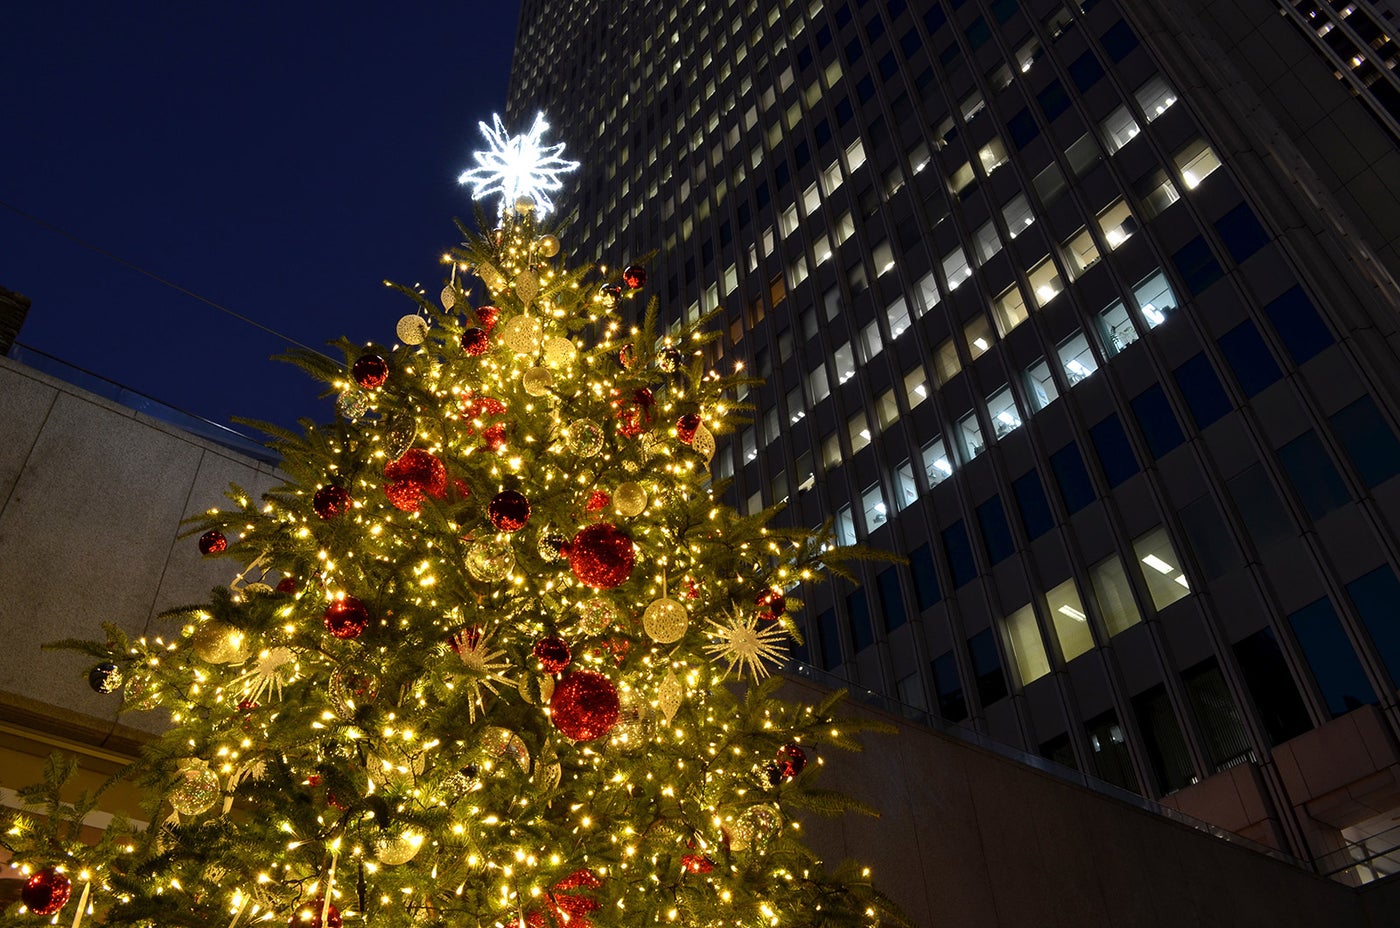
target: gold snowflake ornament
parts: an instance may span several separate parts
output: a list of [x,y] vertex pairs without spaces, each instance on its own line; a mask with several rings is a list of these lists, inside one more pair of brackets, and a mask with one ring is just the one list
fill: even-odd
[[260,652],[252,668],[235,679],[232,684],[244,697],[255,701],[270,697],[281,700],[283,686],[296,680],[300,674],[300,666],[295,652],[288,648],[279,646]]
[[512,686],[512,682],[504,673],[512,667],[502,651],[493,649],[489,646],[486,633],[476,627],[467,627],[450,638],[450,646],[460,659],[467,674],[458,683],[467,691],[469,722],[474,722],[476,709],[483,704],[483,688],[495,696],[498,692],[497,685]]
[[756,680],[767,676],[770,672],[764,662],[776,663],[785,655],[781,642],[785,633],[776,622],[760,629],[755,615],[744,615],[736,611],[726,616],[723,622],[709,620],[707,633],[712,641],[704,647],[713,657],[727,661],[726,673],[730,673],[739,666]]

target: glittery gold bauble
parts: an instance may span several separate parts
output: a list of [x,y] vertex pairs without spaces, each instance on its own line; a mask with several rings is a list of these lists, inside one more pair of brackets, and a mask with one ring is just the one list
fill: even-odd
[[528,306],[533,299],[538,295],[540,287],[537,275],[533,271],[525,270],[517,275],[515,283],[516,293],[524,305]]
[[646,492],[640,484],[633,482],[626,482],[617,486],[612,497],[613,506],[617,513],[625,517],[632,517],[640,515],[646,508],[648,499]]
[[522,771],[529,772],[531,756],[528,747],[519,736],[507,729],[491,725],[482,732],[482,745],[488,754],[497,757],[510,757]]
[[782,820],[779,808],[770,804],[763,804],[749,807],[737,817],[730,832],[730,846],[732,850],[738,851],[750,849],[760,853],[765,850],[770,840],[781,828]]
[[440,301],[445,310],[450,310],[456,305],[456,294],[451,284],[444,286],[440,294]]
[[211,808],[220,797],[221,793],[218,776],[206,765],[200,762],[184,768],[168,798],[172,807],[177,813],[187,816],[197,815]]
[[405,830],[399,833],[382,835],[374,841],[374,855],[379,862],[388,866],[397,866],[408,862],[415,857],[424,841],[424,836],[411,830]]
[[242,631],[222,622],[210,619],[195,630],[192,639],[192,646],[197,656],[208,663],[219,664],[227,663],[239,664],[247,660],[249,655],[245,635]]
[[692,448],[703,456],[707,463],[712,460],[717,450],[716,441],[713,433],[703,425],[698,426],[691,442]]
[[624,749],[636,749],[643,748],[652,742],[655,736],[660,714],[648,706],[644,705],[623,706],[619,713],[618,722],[610,733],[611,744]]
[[683,685],[672,669],[668,668],[667,673],[658,688],[658,706],[666,723],[670,723],[683,702],[685,693]]
[[603,447],[605,438],[604,430],[594,421],[587,419],[577,419],[568,426],[566,437],[566,444],[569,451],[582,457],[591,457],[599,453]]
[[545,791],[551,790],[559,785],[562,777],[562,766],[556,762],[537,764],[533,779],[538,789]]
[[685,607],[679,601],[666,597],[653,601],[643,613],[643,627],[647,634],[658,643],[671,643],[683,637],[688,627],[689,621]]
[[529,395],[538,397],[545,395],[553,385],[554,381],[553,375],[548,369],[540,367],[532,367],[523,374],[521,381],[523,390]]
[[503,290],[508,282],[496,267],[488,262],[482,262],[476,268],[476,273],[486,284],[493,294]]
[[533,197],[526,195],[521,195],[516,200],[514,204],[516,211],[522,215],[526,215],[534,211],[536,207],[536,203]]
[[527,315],[520,315],[509,320],[501,329],[500,338],[503,344],[519,354],[533,354],[539,351],[543,334],[543,325],[538,317]]
[[601,596],[595,596],[579,603],[582,614],[579,623],[579,630],[585,635],[591,636],[600,634],[607,629],[622,620],[623,614],[613,602]]
[[543,343],[544,358],[546,363],[557,366],[562,366],[572,363],[577,355],[577,348],[570,339],[557,336],[552,336],[545,339]]
[[429,329],[429,324],[423,317],[416,315],[406,315],[401,317],[396,326],[396,334],[399,340],[405,345],[414,346],[421,344],[425,339]]
[[546,234],[539,239],[538,244],[538,250],[541,255],[548,258],[556,256],[560,250],[560,242],[556,235],[550,234]]
[[508,540],[485,539],[475,542],[469,547],[465,561],[468,571],[478,580],[484,582],[494,582],[504,579],[514,567],[515,559],[513,548]]

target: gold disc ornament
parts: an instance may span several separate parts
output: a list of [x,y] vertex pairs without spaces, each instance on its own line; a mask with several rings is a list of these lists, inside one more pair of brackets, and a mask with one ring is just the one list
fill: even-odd
[[196,629],[192,637],[192,645],[196,654],[200,659],[213,664],[240,664],[247,660],[249,653],[244,632],[218,620],[210,619]]
[[689,620],[687,611],[681,603],[667,596],[653,601],[642,614],[643,627],[648,636],[659,643],[672,643],[682,638],[688,629]]
[[645,489],[639,484],[635,482],[625,482],[616,487],[612,499],[614,508],[617,513],[625,517],[634,517],[642,514],[646,509],[648,498]]
[[560,250],[560,241],[557,236],[550,234],[546,234],[539,239],[538,244],[538,251],[544,257],[551,258],[557,255]]
[[[413,314],[401,317],[396,326],[396,334],[399,340],[405,345],[414,346],[422,344],[426,337],[429,329],[429,323],[421,316]],[[449,293],[445,289],[444,294]]]
[[537,316],[521,315],[511,319],[502,327],[501,342],[518,354],[534,354],[539,351],[543,335],[543,324]]
[[552,387],[554,383],[553,375],[547,368],[533,367],[523,373],[521,380],[522,387],[528,395],[536,397],[544,396]]
[[552,336],[545,339],[543,343],[543,349],[545,362],[554,366],[563,366],[572,363],[576,358],[578,351],[572,340],[559,336]]

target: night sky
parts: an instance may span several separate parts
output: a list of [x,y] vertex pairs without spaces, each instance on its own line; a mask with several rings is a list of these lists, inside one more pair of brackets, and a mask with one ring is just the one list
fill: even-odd
[[[318,349],[342,333],[358,341],[393,341],[395,321],[413,305],[381,284],[387,278],[439,290],[441,253],[458,239],[451,220],[473,213],[467,190],[455,182],[483,142],[476,124],[503,109],[518,7],[512,3],[76,3],[10,3],[0,17],[0,199],[187,288]],[[268,360],[284,342],[0,208],[0,284],[34,300],[19,341],[186,411],[223,424],[238,415],[290,424],[299,417],[332,418],[331,400],[317,400],[318,386],[292,367]]]

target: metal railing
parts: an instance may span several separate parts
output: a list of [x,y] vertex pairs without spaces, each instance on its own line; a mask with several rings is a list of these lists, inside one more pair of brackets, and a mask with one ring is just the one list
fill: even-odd
[[1383,831],[1351,843],[1344,847],[1318,858],[1315,862],[1318,872],[1323,875],[1353,885],[1360,885],[1400,873],[1400,824]]

